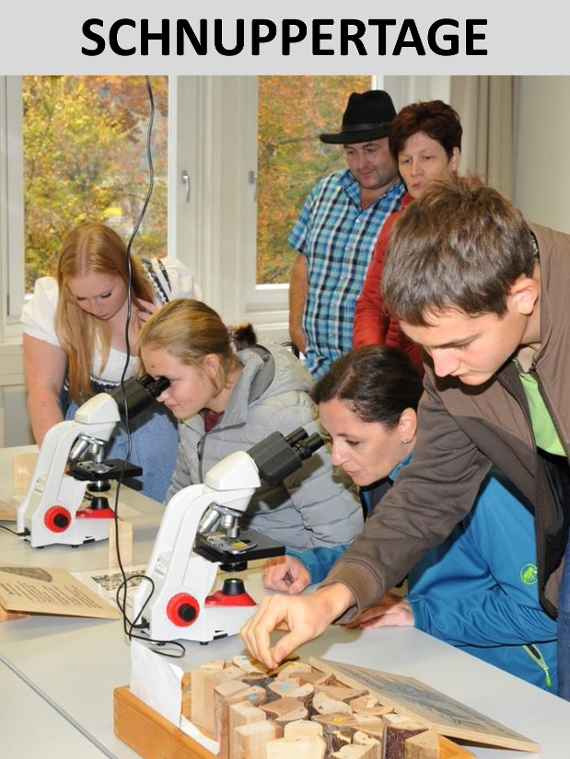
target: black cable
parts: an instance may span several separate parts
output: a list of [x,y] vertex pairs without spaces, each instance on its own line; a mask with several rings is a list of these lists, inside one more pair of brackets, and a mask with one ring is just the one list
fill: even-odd
[[0,529],[2,529],[18,537],[22,537],[22,533],[18,533],[18,532],[4,525],[0,525]]
[[[127,314],[125,328],[126,358],[119,384],[121,389],[123,406],[123,415],[127,438],[127,450],[115,492],[114,525],[117,561],[123,580],[117,589],[116,598],[123,620],[124,633],[130,640],[137,639],[161,646],[173,646],[178,649],[178,653],[169,653],[167,648],[156,652],[174,658],[182,658],[186,652],[185,647],[179,641],[166,641],[153,639],[147,636],[134,634],[133,630],[142,628],[138,621],[149,602],[155,589],[153,579],[145,575],[135,575],[131,578],[127,577],[120,553],[119,536],[119,493],[123,483],[125,467],[130,457],[132,449],[131,433],[125,387],[125,380],[131,357],[131,349],[129,332],[132,315],[132,303],[134,287],[133,268],[131,249],[148,207],[154,187],[154,169],[151,144],[155,112],[154,98],[150,78],[145,76],[146,87],[150,105],[150,110],[146,136],[146,155],[149,172],[149,184],[145,199],[127,245],[128,288],[127,299]],[[135,620],[131,621],[127,615],[127,593],[129,580],[141,577],[151,582],[151,591]]]

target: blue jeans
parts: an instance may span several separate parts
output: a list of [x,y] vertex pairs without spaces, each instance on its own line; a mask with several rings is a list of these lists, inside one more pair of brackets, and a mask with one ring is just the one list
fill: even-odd
[[[142,491],[145,495],[163,503],[175,468],[178,445],[178,432],[176,422],[164,406],[155,402],[137,417],[131,424],[131,451],[128,461],[143,468],[142,478],[135,478],[142,483]],[[127,451],[127,435],[122,427],[117,426],[105,454],[105,458],[125,458]],[[72,402],[66,411],[66,419],[72,419],[78,406]]]
[[558,661],[559,695],[563,698],[570,701],[570,540],[567,545],[565,557],[565,565],[560,592],[558,627]]

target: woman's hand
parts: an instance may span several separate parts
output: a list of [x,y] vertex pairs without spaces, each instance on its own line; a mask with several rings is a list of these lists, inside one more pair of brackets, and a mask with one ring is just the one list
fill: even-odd
[[415,626],[414,614],[411,606],[407,599],[391,593],[387,593],[384,597],[381,603],[366,610],[357,618],[351,621],[346,627],[355,628],[369,629],[389,626]]
[[160,310],[161,306],[138,298],[135,301],[137,311],[137,315],[140,325],[144,324],[154,314]]
[[283,556],[273,560],[268,563],[264,570],[263,580],[265,588],[289,594],[296,594],[301,592],[310,584],[311,580],[310,573],[302,562],[297,558],[290,556]]

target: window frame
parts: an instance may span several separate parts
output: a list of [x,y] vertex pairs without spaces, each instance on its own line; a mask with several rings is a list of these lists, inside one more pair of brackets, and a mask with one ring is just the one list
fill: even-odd
[[[228,323],[251,321],[261,333],[280,340],[288,338],[288,284],[262,285],[256,283],[257,252],[256,245],[257,208],[255,198],[257,171],[257,77],[253,75],[239,76],[169,76],[168,254],[181,260],[191,269],[202,289],[204,299],[219,311]],[[23,117],[21,76],[1,76],[0,81],[0,271],[1,291],[0,340],[18,339],[21,334],[19,318],[24,300],[24,192],[22,126]],[[397,109],[420,93],[425,100],[435,81],[439,96],[449,77],[383,77],[376,75],[374,87],[385,87],[391,92]],[[191,203],[186,203],[186,187],[180,178],[184,167],[191,173]]]
[[6,288],[2,288],[2,308],[5,337],[10,338],[18,335],[21,310],[24,303],[24,202],[23,139],[22,135],[23,111],[21,76],[5,76],[0,78],[0,156],[1,176],[0,189],[1,227],[5,231],[2,235],[3,282],[6,282]]

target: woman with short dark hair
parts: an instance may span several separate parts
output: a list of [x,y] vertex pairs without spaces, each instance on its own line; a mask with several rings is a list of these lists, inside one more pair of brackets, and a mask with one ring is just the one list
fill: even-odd
[[411,104],[403,108],[392,123],[390,135],[390,150],[397,161],[400,174],[407,188],[407,193],[403,198],[401,210],[393,213],[386,222],[376,244],[362,292],[357,302],[353,334],[353,344],[355,348],[371,345],[383,345],[400,348],[408,352],[416,365],[421,366],[422,360],[421,350],[407,339],[399,327],[399,322],[385,311],[381,288],[384,264],[394,226],[408,205],[423,194],[429,185],[437,181],[447,181],[456,175],[459,166],[462,134],[462,129],[458,114],[452,107],[439,100]]

